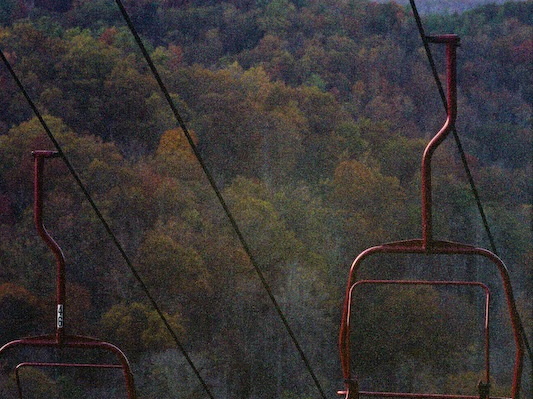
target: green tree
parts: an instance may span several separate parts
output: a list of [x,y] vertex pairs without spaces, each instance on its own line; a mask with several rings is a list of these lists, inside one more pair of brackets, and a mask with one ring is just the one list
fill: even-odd
[[189,297],[205,294],[209,287],[209,274],[201,256],[194,248],[184,246],[163,231],[154,230],[147,232],[138,250],[137,259],[139,270],[145,280],[150,287],[157,287],[158,297],[168,301],[172,298],[172,303],[177,304]]
[[404,238],[402,234],[406,215],[400,211],[405,201],[405,193],[397,178],[382,175],[379,171],[368,166],[358,161],[351,160],[341,162],[335,171],[335,175],[332,184],[331,200],[335,207],[340,212],[343,228],[347,238],[351,237],[345,244],[349,247],[357,243],[350,251],[354,248],[364,248],[364,244],[368,246],[396,238]]
[[244,11],[244,7],[235,6],[231,4],[226,4],[223,13],[223,20],[221,24],[221,32],[223,36],[223,44],[226,53],[233,54],[240,54],[243,50],[254,48],[259,40],[262,36],[258,24],[257,19],[258,9],[252,9],[248,11]]
[[272,281],[280,278],[283,273],[283,269],[296,260],[303,249],[301,243],[276,210],[265,185],[243,178],[238,178],[224,191],[233,212],[244,233],[247,237],[251,237],[250,245],[254,255]]
[[302,138],[303,150],[299,159],[297,171],[299,175],[311,180],[319,180],[331,176],[342,152],[338,138],[335,132],[338,126],[342,123],[350,119],[349,115],[340,107],[334,96],[329,93],[325,93],[316,87],[303,87],[298,90],[297,98],[299,108],[307,120],[308,128],[304,133]]
[[115,96],[105,88],[105,82],[111,75],[122,54],[117,48],[107,45],[91,35],[91,31],[76,29],[71,29],[66,32],[65,37],[68,49],[56,64],[59,87],[63,93],[63,100],[58,104],[59,108],[51,108],[49,111],[62,117],[75,130],[81,132],[89,132],[105,138],[112,137],[113,125],[101,117],[111,110],[109,110],[101,94],[108,93],[109,97]]
[[[467,367],[463,359],[468,347],[471,345],[469,331],[473,330],[473,319],[471,309],[462,307],[460,314],[452,314],[453,310],[460,309],[452,302],[444,300],[434,287],[419,286],[402,288],[394,287],[364,288],[356,293],[352,310],[352,355],[354,371],[365,386],[373,380],[378,382],[366,388],[378,390],[394,390],[402,392],[428,392],[424,389],[439,389],[435,376],[439,374]],[[478,348],[480,358],[484,351]]]
[[[148,306],[138,302],[134,302],[129,304],[117,304],[111,307],[102,317],[99,324],[103,335],[111,342],[117,344],[127,355],[137,359],[146,351],[156,351],[167,348],[172,347],[173,343],[172,339],[156,312]],[[183,325],[183,321],[178,314],[164,314],[173,329],[178,335],[183,337],[185,331]]]
[[289,0],[275,0],[269,2],[264,9],[263,14],[258,19],[258,25],[262,31],[275,34],[282,36],[287,33],[291,25],[291,20],[295,11],[294,5]]
[[383,147],[376,150],[375,154],[377,155],[381,167],[380,169],[384,175],[397,177],[402,186],[407,186],[418,174],[420,170],[421,161],[424,149],[427,143],[424,139],[410,139],[402,136],[398,136],[388,139]]
[[[165,132],[161,137],[156,152],[155,161],[157,165],[159,173],[181,180],[188,181],[193,181],[201,179],[202,173],[201,169],[188,141],[182,131],[176,129],[172,129]],[[194,144],[199,145],[194,131],[190,131]]]
[[6,282],[0,285],[0,341],[2,345],[12,340],[24,337],[31,334],[35,334],[40,322],[40,316],[41,312],[38,299],[25,288],[15,284]]
[[130,57],[120,62],[117,62],[104,81],[104,89],[107,96],[102,101],[102,120],[106,122],[106,130],[96,133],[106,139],[110,139],[126,148],[132,148],[132,154],[142,153],[147,149],[152,150],[158,141],[159,133],[150,123],[152,116],[149,112],[148,101],[152,93],[151,81],[135,67],[134,57]]
[[[31,368],[24,368],[19,372],[22,387],[23,385],[23,395],[30,397],[57,397],[58,393],[58,389],[54,380],[49,377],[45,372],[38,369],[29,367]],[[10,397],[17,396],[17,391],[14,377],[2,384],[2,391],[6,390],[0,394],[0,398],[8,398],[7,395],[3,397],[3,393],[12,395]]]
[[363,155],[368,147],[368,143],[361,137],[361,133],[358,125],[354,121],[348,120],[338,125],[336,131],[343,153],[343,158],[354,159],[361,159]]

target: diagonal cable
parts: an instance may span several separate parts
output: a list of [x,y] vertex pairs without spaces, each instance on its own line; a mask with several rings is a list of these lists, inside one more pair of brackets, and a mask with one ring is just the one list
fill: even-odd
[[170,334],[177,348],[179,349],[194,372],[210,399],[214,399],[209,388],[183,345],[153,296],[136,269],[105,218],[92,198],[75,169],[63,151],[61,146],[50,129],[36,105],[31,98],[9,62],[5,56],[4,52],[0,48],[0,57],[23,95],[51,141],[84,195],[114,244],[120,253],[134,277],[141,287],[149,301]]
[[[479,194],[477,189],[471,172],[458,134],[454,126],[452,131],[460,154],[463,165],[481,217],[492,249],[493,253],[498,256],[497,248],[488,223]],[[447,109],[446,104],[447,104],[446,97],[443,86],[438,74],[432,53],[431,52],[421,19],[416,6],[415,0],[409,0],[418,29],[420,36],[422,40],[429,63],[441,98],[445,109]],[[522,322],[520,319],[519,325],[530,360],[531,366],[531,372],[533,377],[533,353]]]
[[181,117],[158,71],[135,28],[121,0],[115,0],[125,21],[144,57],[151,71],[167,101],[175,118],[183,132],[194,154],[210,184],[232,227],[235,233],[250,261],[279,317],[283,324],[314,383],[322,398],[326,399],[326,396],[316,375],[296,336],[273,293],[271,288],[264,275],[235,219],[219,189],[213,177],[203,159],[184,121]]

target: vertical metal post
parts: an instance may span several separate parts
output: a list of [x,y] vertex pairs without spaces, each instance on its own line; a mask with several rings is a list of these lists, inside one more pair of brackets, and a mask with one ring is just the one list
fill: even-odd
[[57,151],[48,151],[40,150],[31,152],[34,157],[34,220],[36,228],[40,236],[53,253],[56,259],[57,268],[56,281],[56,339],[58,344],[62,344],[65,334],[64,323],[66,290],[65,285],[65,257],[60,247],[49,234],[43,224],[43,197],[42,193],[44,162],[45,158],[51,158],[60,157]]
[[424,247],[429,250],[433,242],[432,229],[432,205],[431,182],[431,159],[435,150],[454,128],[457,114],[456,61],[456,49],[459,45],[460,38],[455,34],[446,35],[432,36],[427,38],[429,42],[446,44],[446,63],[447,85],[447,118],[443,126],[430,142],[425,149],[422,160],[422,238]]

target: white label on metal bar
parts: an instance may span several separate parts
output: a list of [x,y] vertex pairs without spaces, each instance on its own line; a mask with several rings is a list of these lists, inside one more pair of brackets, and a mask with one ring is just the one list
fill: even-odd
[[63,320],[64,312],[64,308],[63,304],[58,304],[57,307],[57,328],[63,328],[64,324],[64,318]]

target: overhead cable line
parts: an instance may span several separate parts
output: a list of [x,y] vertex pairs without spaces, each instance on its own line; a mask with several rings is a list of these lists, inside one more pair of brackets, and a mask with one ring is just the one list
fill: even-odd
[[147,51],[121,0],[115,0],[126,23],[132,34],[163,94],[187,140],[208,181],[225,213],[236,235],[249,259],[281,321],[284,326],[322,398],[326,399],[325,393],[309,361],[297,339],[273,292],[240,229],[222,194],[217,185],[213,176],[204,161],[184,121],[180,115],[151,57]]
[[65,154],[60,144],[57,140],[34,102],[31,98],[3,52],[0,48],[0,57],[23,95],[60,156],[93,210],[103,226],[136,280],[171,336],[176,346],[183,355],[201,384],[210,399],[215,399],[210,390],[207,384],[200,374],[198,369],[194,363],[172,327],[145,283],[136,269],[105,218],[101,212],[70,161]]
[[[466,174],[480,214],[486,232],[491,246],[492,252],[498,256],[498,252],[495,243],[482,203],[471,172],[466,157],[463,147],[455,126],[452,130],[464,168]],[[433,76],[445,109],[447,109],[447,101],[443,86],[437,71],[433,56],[431,52],[422,22],[416,6],[415,0],[409,0],[419,33],[423,43],[426,55],[432,71]],[[530,371],[533,378],[533,352],[529,343],[522,321],[520,320],[519,325],[529,357],[531,369]]]

